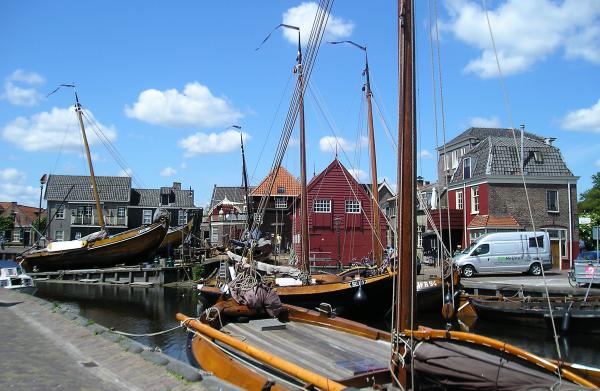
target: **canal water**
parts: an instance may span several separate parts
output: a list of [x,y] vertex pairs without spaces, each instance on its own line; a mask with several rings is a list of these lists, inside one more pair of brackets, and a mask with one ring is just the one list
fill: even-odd
[[[109,328],[135,334],[152,333],[174,327],[180,323],[175,320],[175,314],[179,312],[195,317],[202,306],[203,298],[198,296],[196,289],[184,288],[168,288],[162,287],[146,288],[112,285],[91,285],[48,283],[38,283],[36,296],[64,304],[81,315]],[[554,339],[550,331],[542,329],[519,327],[508,324],[479,320],[470,329],[483,335],[499,339],[545,357],[556,358],[557,354]],[[595,366],[600,366],[600,335],[581,333],[560,338],[559,343],[564,361]],[[164,353],[183,361],[187,360],[185,348],[186,333],[180,329],[172,332],[155,336],[133,338],[147,346],[160,348]],[[441,317],[436,313],[422,315],[418,324],[436,328],[444,327]],[[375,324],[385,324],[375,320]]]

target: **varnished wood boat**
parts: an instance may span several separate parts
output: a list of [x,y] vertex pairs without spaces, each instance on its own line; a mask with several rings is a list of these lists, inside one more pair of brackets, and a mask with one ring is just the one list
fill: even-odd
[[191,220],[185,225],[174,227],[170,227],[167,232],[164,238],[157,249],[157,253],[166,253],[169,247],[173,249],[178,248],[183,242],[183,240],[191,230],[193,224],[193,220]]
[[[82,114],[83,109],[75,92],[75,111],[78,118],[90,173],[90,180],[97,213],[100,231],[79,240],[51,242],[46,248],[38,250],[31,249],[20,256],[18,260],[28,271],[51,271],[69,269],[112,267],[118,264],[138,264],[152,257],[165,236],[168,228],[169,222],[167,215],[161,213],[151,225],[128,230],[111,236],[107,234],[98,190]],[[74,88],[74,85],[60,85],[65,87]]]

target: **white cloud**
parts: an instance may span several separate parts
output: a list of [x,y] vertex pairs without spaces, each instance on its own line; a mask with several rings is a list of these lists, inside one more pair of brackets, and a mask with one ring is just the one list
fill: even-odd
[[469,118],[469,125],[473,127],[490,128],[496,128],[500,127],[500,122],[498,118],[494,116],[486,118],[487,117],[473,117]]
[[363,183],[365,181],[369,178],[366,172],[360,169],[356,168],[350,168],[348,171],[359,183]]
[[6,168],[4,169],[0,169],[0,200],[5,201],[15,201],[20,204],[29,205],[36,205],[39,197],[39,188],[32,186],[26,184],[26,174],[14,168]]
[[117,175],[117,176],[122,177],[133,177],[133,170],[130,168],[124,168],[126,169],[121,169]]
[[[230,152],[240,147],[240,140],[239,131],[235,130],[229,130],[219,133],[212,133],[208,134],[204,133],[198,133],[191,135],[186,138],[179,140],[178,145],[185,151],[184,156],[189,157],[202,154],[217,154]],[[249,134],[243,132],[244,143],[251,138]]]
[[339,154],[343,151],[350,152],[368,145],[368,139],[364,136],[357,142],[350,141],[340,137],[329,136],[325,136],[320,139],[319,144],[320,150],[324,152],[335,152],[337,147]]
[[[524,72],[537,62],[544,60],[562,48],[566,57],[575,59],[580,58],[600,65],[600,2],[593,0],[567,0],[560,2],[548,0],[533,0],[527,1],[509,0],[500,4],[494,9],[487,9],[503,74],[508,75]],[[497,67],[484,10],[478,2],[466,0],[452,0],[446,3],[450,20],[442,24],[442,30],[451,32],[457,39],[479,50],[480,54],[479,58],[471,60],[464,68],[465,72],[474,73],[483,78],[497,77]]]
[[429,159],[433,159],[433,157],[432,153],[425,149],[421,150],[418,155],[420,156],[418,157]]
[[[30,106],[34,106],[41,100],[42,96],[36,89],[30,87],[42,84],[45,82],[44,78],[35,72],[28,72],[18,69],[4,80],[4,91],[0,98],[8,100],[12,105]],[[17,85],[19,84],[26,85],[27,87]]]
[[568,113],[561,122],[562,128],[568,130],[574,130],[589,131],[597,133],[600,133],[600,98],[597,103],[590,107],[577,110]]
[[[19,148],[26,151],[42,151],[57,150],[62,146],[63,150],[70,151],[81,151],[81,139],[79,127],[73,107],[67,108],[55,108],[48,112],[41,112],[29,117],[18,117],[4,127],[2,133],[4,139],[14,144]],[[85,110],[86,116],[96,123],[104,135],[111,141],[116,140],[116,132],[113,126],[107,127],[96,121],[90,111]],[[97,144],[99,140],[91,126],[87,126],[86,133],[90,145]]]
[[234,123],[243,116],[237,109],[233,108],[226,99],[214,96],[207,87],[197,82],[186,84],[182,93],[173,88],[162,92],[153,88],[141,92],[133,107],[125,106],[125,112],[128,117],[134,118],[151,124],[169,127],[198,127],[202,128],[218,126],[226,126]]
[[165,168],[161,170],[160,175],[163,176],[168,177],[172,176],[177,173],[177,172],[178,171],[171,167],[165,167]]
[[598,160],[597,160],[595,164],[597,168],[598,167],[600,170],[600,159]]
[[[299,27],[300,29],[302,45],[306,45],[310,36],[313,24],[318,8],[318,4],[314,2],[305,2],[296,7],[291,8],[284,12],[283,17],[283,23]],[[355,27],[354,22],[330,14],[324,34],[324,40],[336,40],[349,37]],[[282,29],[284,37],[291,43],[296,44],[298,39],[297,31],[289,29]]]
[[186,162],[182,162],[180,165],[180,166],[182,169],[186,169],[187,168],[187,164]]

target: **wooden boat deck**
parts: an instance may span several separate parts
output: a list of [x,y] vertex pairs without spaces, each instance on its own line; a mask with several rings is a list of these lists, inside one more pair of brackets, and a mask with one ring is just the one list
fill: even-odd
[[298,322],[289,322],[285,323],[286,328],[282,330],[259,331],[253,321],[246,323],[228,324],[223,327],[222,331],[255,347],[301,366],[307,369],[335,380],[339,380],[370,371],[387,368],[390,357],[390,344],[383,341],[377,341],[322,327],[305,324]]

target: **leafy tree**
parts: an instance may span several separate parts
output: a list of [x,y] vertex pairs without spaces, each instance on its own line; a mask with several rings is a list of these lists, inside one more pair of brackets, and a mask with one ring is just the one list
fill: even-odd
[[593,187],[582,193],[578,205],[579,217],[589,217],[591,220],[591,224],[583,224],[579,225],[579,234],[581,239],[583,239],[588,249],[595,248],[595,242],[592,238],[592,226],[600,226],[600,171],[592,176]]
[[43,234],[45,232],[47,223],[47,217],[45,216],[38,220],[39,219],[37,219],[32,222],[32,227],[35,228],[38,232]]
[[13,229],[14,225],[14,217],[12,216],[0,216],[0,234],[1,236],[5,236],[6,231],[10,231]]

